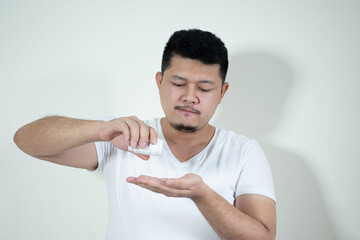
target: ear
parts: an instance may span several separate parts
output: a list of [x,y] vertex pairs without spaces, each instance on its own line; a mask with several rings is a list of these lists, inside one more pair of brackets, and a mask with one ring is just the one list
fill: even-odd
[[228,82],[224,82],[221,89],[221,93],[219,103],[220,104],[222,99],[227,91],[229,87],[229,83]]
[[163,77],[161,72],[157,72],[156,75],[156,81],[158,88],[159,90],[160,88],[160,86],[162,81],[162,77]]

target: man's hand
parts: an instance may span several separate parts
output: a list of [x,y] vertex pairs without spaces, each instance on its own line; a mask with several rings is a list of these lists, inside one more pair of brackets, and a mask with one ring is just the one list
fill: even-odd
[[127,182],[132,183],[157,193],[163,194],[169,197],[186,197],[192,199],[201,213],[217,233],[221,239],[236,239],[253,240],[258,239],[267,240],[271,240],[275,239],[276,223],[275,202],[271,199],[262,195],[252,194],[241,195],[236,198],[236,206],[232,205],[214,191],[206,184],[205,184],[200,176],[193,174],[187,174],[180,178],[160,178],[142,175],[138,177],[128,177]]
[[[40,119],[30,123],[20,128],[14,135],[14,141],[21,150],[34,157],[44,160],[63,165],[93,170],[97,168],[98,163],[96,150],[94,142],[101,141],[111,141],[114,145],[122,150],[127,151],[130,144],[134,147],[139,146],[144,149],[148,143],[156,144],[157,140],[157,135],[154,129],[146,125],[136,117],[118,118],[107,122],[76,119],[57,116],[53,116]],[[135,154],[139,157],[145,160],[149,159],[148,155]]]
[[[128,146],[135,148],[138,146],[141,148],[145,148],[149,143],[156,144],[157,140],[157,134],[153,128],[148,126],[133,115],[132,117],[124,117],[111,120],[102,124],[99,128],[98,134],[100,139],[103,141],[111,141],[113,145],[122,150],[128,151]],[[139,154],[134,154],[136,155],[144,160],[148,160],[150,156]]]
[[128,177],[126,182],[132,183],[157,193],[163,194],[169,197],[186,197],[191,199],[195,201],[200,199],[204,195],[206,191],[210,189],[203,181],[201,177],[195,174],[187,174],[180,178],[160,178],[142,175],[138,177]]

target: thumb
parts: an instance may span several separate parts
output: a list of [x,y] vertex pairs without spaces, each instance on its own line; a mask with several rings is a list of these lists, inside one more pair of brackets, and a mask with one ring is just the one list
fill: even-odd
[[144,160],[149,160],[150,158],[150,156],[148,155],[134,153],[133,154],[140,158]]
[[180,178],[170,178],[165,180],[167,181],[165,182],[167,186],[174,188],[183,190],[187,190],[189,187],[188,181],[186,179]]

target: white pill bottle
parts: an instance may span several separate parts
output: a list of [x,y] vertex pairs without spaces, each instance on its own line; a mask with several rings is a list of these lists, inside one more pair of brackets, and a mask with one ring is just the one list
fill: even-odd
[[158,137],[157,142],[154,146],[154,144],[148,144],[146,148],[143,149],[138,147],[134,148],[133,148],[130,146],[128,146],[128,151],[133,152],[138,154],[149,155],[149,156],[152,155],[152,156],[159,155],[162,153],[163,147],[163,140],[159,138]]

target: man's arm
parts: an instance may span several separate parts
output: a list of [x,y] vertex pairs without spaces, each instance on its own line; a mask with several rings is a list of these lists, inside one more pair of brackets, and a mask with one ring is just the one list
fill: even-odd
[[[94,142],[99,141],[110,141],[117,147],[126,151],[129,144],[136,146],[145,147],[149,141],[155,145],[157,137],[155,130],[146,125],[135,117],[122,118],[114,119],[107,122],[101,121],[83,120],[56,116],[54,117],[48,117],[35,121],[24,126],[17,131],[14,136],[14,141],[21,150],[34,157],[63,165],[94,170],[97,166],[97,155]],[[149,156],[137,155],[145,160],[149,158]]]
[[187,197],[193,200],[200,211],[212,227],[222,239],[253,240],[258,239],[260,240],[275,239],[276,225],[276,219],[275,202],[270,198],[260,195],[250,194],[237,197],[234,206],[230,204],[207,185],[205,184],[200,176],[193,174],[186,174],[184,177],[176,179],[162,179],[148,176],[130,177],[126,180],[130,183],[133,183],[149,190],[171,197]]
[[222,239],[248,239],[271,240],[275,239],[276,229],[276,217],[275,202],[269,198],[261,195],[249,194],[238,196],[235,201],[235,207],[230,204],[223,198],[215,192],[210,189],[207,194],[197,200],[194,201],[197,207],[213,228]]

